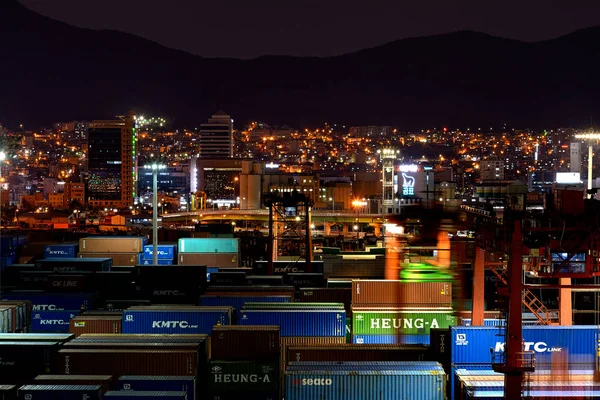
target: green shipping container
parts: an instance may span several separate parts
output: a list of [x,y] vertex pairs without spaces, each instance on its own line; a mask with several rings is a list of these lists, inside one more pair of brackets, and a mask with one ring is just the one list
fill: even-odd
[[379,310],[367,310],[353,309],[353,317],[352,326],[353,334],[360,335],[384,335],[407,334],[429,334],[431,328],[445,328],[456,325],[456,317],[452,315],[453,311],[421,311]]
[[272,362],[248,361],[211,361],[209,370],[210,378],[210,389],[212,393],[220,393],[233,392],[240,393],[240,398],[243,398],[243,392],[277,392],[280,384],[280,364],[278,361]]
[[239,239],[223,238],[180,238],[178,242],[178,253],[238,253],[239,249]]

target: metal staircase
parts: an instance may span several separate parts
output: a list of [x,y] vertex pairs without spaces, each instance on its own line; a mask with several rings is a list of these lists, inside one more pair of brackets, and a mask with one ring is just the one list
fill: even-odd
[[[550,311],[530,290],[525,288],[522,293],[522,303],[535,315],[538,320],[538,324],[543,325],[559,325],[558,310]],[[507,284],[506,277],[503,269],[496,268],[505,265],[502,263],[488,263],[487,265],[494,274],[498,280],[506,286]]]

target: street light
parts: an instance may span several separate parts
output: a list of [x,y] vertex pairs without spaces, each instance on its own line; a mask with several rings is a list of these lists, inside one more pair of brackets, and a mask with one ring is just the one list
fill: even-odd
[[332,209],[334,213],[335,211],[335,202],[334,198],[330,197],[329,200],[330,201],[332,201]]
[[153,176],[153,234],[152,238],[153,242],[153,265],[158,265],[158,206],[157,191],[158,193],[157,185],[158,175],[158,171],[166,168],[166,166],[158,163],[153,163],[144,167],[152,170]]

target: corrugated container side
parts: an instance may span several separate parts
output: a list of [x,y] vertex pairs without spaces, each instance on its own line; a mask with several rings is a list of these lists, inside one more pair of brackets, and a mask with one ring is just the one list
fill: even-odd
[[69,332],[79,336],[85,333],[112,333],[117,334],[122,333],[122,316],[91,316],[87,315],[85,316],[81,316],[71,319],[69,326]]
[[390,310],[363,310],[353,306],[353,333],[356,335],[385,335],[408,334],[429,334],[430,328],[446,328],[450,326],[456,325],[456,317],[452,315],[452,311],[416,311]]
[[353,334],[352,339],[352,343],[359,344],[415,344],[430,345],[430,334],[424,334],[420,335],[414,334],[382,335],[361,335]]
[[311,337],[306,336],[302,337],[280,337],[281,346],[282,352],[282,361],[284,365],[286,364],[287,346],[299,346],[322,345],[339,345],[347,343],[345,337],[338,336],[336,337],[321,337],[315,336]]
[[343,345],[313,346],[288,346],[286,358],[289,361],[299,362],[320,361],[426,361],[430,359],[430,353],[429,346],[423,345],[373,345],[345,344]]
[[346,318],[345,311],[333,310],[248,310],[243,312],[239,321],[239,325],[280,325],[280,336],[339,336],[345,339],[345,334],[346,330],[345,323]]
[[47,279],[46,288],[47,291],[57,293],[79,293],[89,291],[91,291],[91,286],[89,283],[92,279],[93,275],[91,274],[84,274],[60,275],[50,274]]
[[[165,392],[182,391],[187,393],[187,400],[194,400],[201,397],[197,387],[196,380],[194,377],[188,376],[121,376],[118,381],[117,389],[122,390],[145,391],[160,391]],[[201,390],[207,390],[204,386]]]
[[[595,360],[598,326],[526,326],[522,328],[525,351],[535,351],[536,366],[547,364],[583,364],[594,365]],[[464,327],[452,327],[450,332],[451,348],[451,358],[453,364],[491,364],[490,348],[494,351],[504,351],[504,337],[502,328],[488,327]]]
[[[383,400],[394,400],[409,397],[436,400],[443,400],[445,396],[445,382],[446,378],[443,370],[426,366],[413,368],[405,370],[394,371],[392,366],[371,365],[367,364],[355,365],[349,370],[344,370],[335,365],[310,366],[305,370],[298,370],[288,369],[285,374],[286,399],[293,400],[311,400],[315,399],[344,400],[374,399]],[[386,374],[381,374],[381,370],[385,370]]]
[[214,360],[269,360],[278,359],[280,355],[280,330],[278,326],[233,326],[217,326],[213,327],[210,343],[211,347],[211,358]]
[[450,330],[449,328],[441,329],[434,329],[436,328],[430,330],[430,343],[431,359],[440,363],[448,375],[450,373],[451,359],[451,351]]
[[187,393],[182,391],[171,392],[163,391],[113,391],[105,393],[104,397],[113,399],[117,400],[134,400],[154,398],[160,399],[185,400],[187,399]]
[[243,397],[243,393],[248,392],[271,392],[279,390],[280,374],[280,363],[276,361],[269,362],[263,361],[211,361],[209,365],[210,383],[210,389],[211,393],[220,393],[235,392]]
[[143,252],[143,247],[147,242],[147,237],[111,237],[107,236],[103,237],[99,236],[97,237],[89,237],[80,239],[79,248],[80,253],[104,253],[108,252],[123,253],[138,253]]
[[214,326],[219,324],[228,326],[231,322],[231,309],[199,310],[178,310],[158,309],[146,311],[129,309],[124,311],[122,329],[123,333],[146,333],[209,334]]
[[33,314],[31,324],[31,332],[36,333],[69,333],[69,323],[71,319],[79,315],[80,311],[78,310],[73,310],[71,311],[35,311]]
[[30,400],[28,399],[35,400],[39,399],[46,400],[78,400],[82,399],[91,400],[102,400],[102,387],[99,385],[26,385],[18,388],[18,394],[21,399]]
[[198,353],[190,350],[119,350],[109,349],[105,350],[97,349],[63,349],[58,351],[53,369],[55,374],[74,375],[165,375],[197,376],[198,371]]
[[[162,266],[172,265],[176,264],[176,263],[175,259],[158,259],[157,261],[157,265],[164,265]],[[143,259],[140,264],[141,265],[153,265],[153,260]]]
[[352,303],[354,306],[371,304],[386,304],[395,306],[415,304],[448,305],[452,305],[452,284],[448,282],[406,282],[395,280],[352,280]]
[[40,334],[28,333],[8,333],[4,334],[0,334],[0,346],[4,342],[50,342],[63,343],[72,339],[75,335],[70,334],[38,333]]
[[100,385],[102,388],[102,392],[110,391],[113,378],[111,375],[37,375],[34,380],[33,383],[37,385],[63,385],[67,384],[72,385]]

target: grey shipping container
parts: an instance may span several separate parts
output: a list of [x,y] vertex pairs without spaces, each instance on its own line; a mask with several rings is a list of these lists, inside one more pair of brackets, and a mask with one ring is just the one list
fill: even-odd
[[210,345],[211,345],[211,358],[214,360],[277,360],[280,356],[280,330],[279,326],[241,326],[232,325],[230,326],[215,326],[212,330]]
[[139,253],[143,252],[143,247],[146,243],[146,237],[88,237],[80,239],[80,244],[79,249],[80,253],[105,253],[109,252],[114,253]]
[[400,307],[413,304],[439,306],[446,306],[452,304],[452,284],[448,282],[406,282],[395,280],[352,280],[352,306],[375,304],[380,305],[396,306]]
[[200,395],[199,389],[206,393],[206,387],[198,388],[197,382],[195,377],[185,376],[120,376],[116,387],[120,390],[145,391],[182,391],[187,393],[187,400],[194,400],[205,397],[205,395]]
[[178,265],[205,265],[208,267],[239,267],[239,257],[238,253],[180,253],[178,256]]

